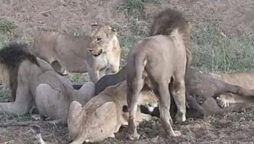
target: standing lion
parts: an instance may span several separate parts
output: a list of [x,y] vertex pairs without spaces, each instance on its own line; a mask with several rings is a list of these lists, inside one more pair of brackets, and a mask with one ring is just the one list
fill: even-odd
[[137,108],[138,96],[145,84],[151,88],[159,98],[160,110],[162,124],[168,136],[179,136],[182,134],[178,131],[174,131],[170,123],[172,120],[169,112],[170,106],[170,94],[168,88],[168,84],[171,83],[173,96],[178,109],[176,117],[178,121],[186,121],[185,90],[185,83],[184,79],[186,70],[191,58],[191,54],[189,49],[188,42],[190,38],[190,29],[189,25],[180,12],[169,9],[163,11],[156,17],[152,26],[151,36],[140,41],[135,45],[129,54],[127,64],[127,83],[128,87],[127,92],[127,99],[129,111],[129,133],[128,138],[133,139],[139,138],[136,128],[135,117]]
[[93,29],[92,33],[88,36],[74,37],[76,36],[61,33],[57,32],[39,32],[35,37],[33,47],[30,49],[33,54],[50,63],[57,72],[61,73],[65,70],[72,72],[83,73],[88,72],[90,79],[95,83],[99,78],[105,74],[108,74],[118,72],[120,64],[120,60],[121,50],[117,36],[116,32],[111,26],[107,25],[93,25]]

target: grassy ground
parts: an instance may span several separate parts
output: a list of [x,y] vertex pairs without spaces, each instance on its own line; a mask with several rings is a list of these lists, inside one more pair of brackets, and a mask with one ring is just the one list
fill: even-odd
[[193,45],[192,43],[193,51],[193,66],[198,69],[208,72],[219,72],[240,71],[244,71],[248,70],[253,69],[254,65],[254,61],[253,57],[254,53],[254,34],[244,34],[231,36],[227,36],[215,25],[211,25],[207,24],[195,29],[192,35]]

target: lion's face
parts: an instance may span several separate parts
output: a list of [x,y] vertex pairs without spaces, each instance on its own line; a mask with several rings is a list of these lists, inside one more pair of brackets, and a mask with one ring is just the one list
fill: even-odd
[[111,50],[112,46],[112,45],[111,41],[115,38],[116,34],[115,30],[111,27],[108,25],[101,25],[99,26],[95,25],[92,26],[96,28],[92,31],[92,32],[90,36],[91,41],[90,42],[89,46],[89,50],[93,56],[98,56],[103,53],[107,53],[106,52]]

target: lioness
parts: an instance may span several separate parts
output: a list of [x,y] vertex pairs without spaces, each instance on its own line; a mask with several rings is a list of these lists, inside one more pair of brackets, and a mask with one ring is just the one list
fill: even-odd
[[67,121],[67,116],[70,104],[74,100],[84,103],[88,101],[92,97],[94,93],[94,84],[91,82],[85,84],[78,90],[74,90],[70,81],[70,80],[60,75],[54,71],[50,64],[39,58],[37,58],[29,53],[26,45],[16,44],[11,44],[7,46],[0,50],[0,60],[1,80],[10,87],[15,101],[6,103],[0,103],[0,112],[5,112],[19,114],[24,114],[28,112],[33,105],[36,105],[40,114],[41,115],[46,116],[64,123]]
[[[126,81],[122,82],[107,88],[102,92],[98,95],[94,97],[83,106],[79,103],[75,101],[71,103],[68,120],[68,126],[69,132],[71,136],[74,140],[73,140],[72,144],[81,144],[84,142],[95,142],[100,141],[108,137],[114,137],[114,133],[118,131],[121,125],[127,125],[128,117],[128,112],[124,112],[123,108],[127,103],[126,93],[127,87]],[[151,91],[142,91],[138,100],[138,104],[146,104],[157,103],[157,99]],[[150,120],[151,116],[143,114],[138,111],[135,121],[138,123],[144,120]]]
[[159,98],[160,111],[160,115],[163,127],[165,130],[168,136],[179,136],[182,134],[178,131],[174,131],[170,123],[171,117],[169,112],[170,106],[170,95],[167,84],[172,83],[173,86],[172,91],[173,95],[178,111],[176,117],[178,121],[186,121],[185,90],[185,84],[184,80],[187,64],[191,56],[189,48],[186,41],[190,40],[190,29],[189,25],[180,12],[170,9],[166,9],[160,13],[154,20],[151,32],[151,36],[140,41],[133,47],[129,54],[127,62],[127,82],[128,86],[127,95],[127,99],[129,110],[129,132],[128,139],[136,139],[140,137],[136,130],[135,117],[138,96],[145,83],[154,91]]
[[[33,54],[43,59],[52,65],[56,71],[61,73],[61,67],[62,67],[70,72],[76,72],[80,73],[88,72],[91,80],[95,83],[99,78],[99,71],[103,75],[117,72],[119,70],[120,60],[120,55],[121,51],[116,32],[108,25],[93,25],[94,30],[90,36],[86,36],[76,37],[72,35],[65,34],[57,32],[39,32],[35,37],[33,47],[30,49]],[[91,49],[92,47],[100,50],[96,53],[92,52]]]
[[[247,89],[254,89],[254,70],[247,72],[237,72],[229,73],[217,74],[213,74],[211,75],[212,77],[226,82],[234,85],[238,85]],[[231,104],[243,103],[246,104],[252,104],[253,106],[254,98],[252,97],[245,97],[237,95],[230,93],[225,93],[227,94],[222,94],[217,97],[217,101],[218,100],[221,107],[227,107]]]

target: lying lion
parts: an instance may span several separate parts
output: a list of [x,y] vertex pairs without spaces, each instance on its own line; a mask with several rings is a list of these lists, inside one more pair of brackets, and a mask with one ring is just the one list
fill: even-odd
[[[81,144],[84,142],[97,142],[103,140],[108,137],[114,137],[114,133],[118,132],[121,125],[128,125],[128,112],[124,112],[124,106],[127,105],[126,90],[127,90],[126,81],[123,82],[107,88],[102,92],[98,95],[94,97],[87,103],[83,106],[79,103],[75,101],[71,103],[68,120],[68,126],[69,132],[71,136],[74,140],[73,140],[72,144]],[[142,91],[139,98],[138,103],[144,105],[157,103],[157,99],[151,91]],[[138,111],[136,115],[136,122],[138,123],[144,120],[149,120],[152,116],[143,114]]]
[[[231,84],[238,85],[247,89],[254,89],[254,71],[250,71],[248,72],[238,72],[222,74],[213,74],[212,77],[226,82]],[[222,94],[217,97],[218,102],[219,100],[219,104],[222,108],[230,106],[232,104],[242,103],[247,104],[253,104],[254,100],[252,97],[246,97],[240,96],[230,93],[225,93],[227,94]]]
[[[187,115],[190,115],[192,117],[202,117],[205,115],[230,111],[237,111],[241,108],[247,106],[246,103],[250,103],[252,98],[248,97],[241,97],[244,96],[249,96],[253,95],[253,91],[245,89],[246,88],[252,89],[252,83],[253,71],[249,72],[228,74],[223,74],[220,76],[225,78],[221,79],[218,74],[209,74],[198,72],[192,69],[189,69],[185,76],[187,96],[186,94],[187,106]],[[126,67],[123,67],[117,74],[107,75],[101,78],[95,85],[95,94],[99,93],[107,87],[111,85],[114,85],[126,79]],[[232,105],[228,108],[222,108],[225,103],[229,103],[231,101],[245,102],[242,104]],[[232,100],[232,97],[227,97],[229,99],[221,99],[226,95],[218,96],[221,94],[229,93],[227,92],[238,94],[238,96],[234,95],[234,100]],[[240,84],[238,86],[232,84]],[[235,81],[234,83],[228,80]],[[218,100],[215,97],[219,96]]]
[[[95,84],[95,89],[99,95],[91,99],[88,103],[83,106],[77,102],[73,102],[70,107],[70,110],[68,122],[68,126],[70,134],[74,139],[73,143],[92,142],[100,141],[108,137],[114,136],[114,133],[118,131],[120,125],[127,124],[128,117],[128,113],[124,112],[123,108],[127,104],[126,99],[126,91],[127,87],[125,81],[126,69],[124,66],[118,73],[111,75],[106,75]],[[195,70],[190,69],[187,74],[186,87],[189,91],[187,98],[187,117],[203,117],[203,116],[217,113],[233,111],[238,111],[243,108],[250,107],[246,104],[247,100],[243,105],[232,105],[227,108],[221,108],[218,104],[214,96],[215,96],[221,93],[231,92],[241,94],[251,94],[249,93],[242,93],[241,90],[245,90],[240,87],[230,84],[215,78],[214,74],[206,74],[194,71]],[[154,116],[159,116],[158,108],[149,110],[147,105],[151,105],[153,109],[156,105],[157,100],[151,91],[142,91],[138,104],[146,105],[141,107],[141,111]],[[228,74],[216,75],[224,78],[224,80],[228,79],[238,81],[241,83],[247,80],[250,85],[252,82],[253,72],[245,72],[238,75],[233,74]],[[149,119],[149,116],[142,114],[139,110],[136,117],[138,121],[145,119]],[[176,111],[174,104],[171,109],[171,115],[175,115]],[[238,98],[250,98],[246,97],[238,96]],[[245,88],[253,88],[249,86]]]
[[[81,73],[88,72],[91,80],[95,83],[99,78],[99,72],[102,76],[105,74],[115,73],[119,70],[121,49],[118,41],[117,34],[111,26],[105,25],[93,25],[94,29],[90,36],[85,36],[77,37],[57,32],[39,32],[35,37],[33,46],[30,50],[34,55],[43,59],[52,65],[57,72],[62,73],[66,69],[70,72],[76,72]],[[91,51],[91,47],[98,50],[98,52]]]
[[46,116],[59,121],[66,123],[70,104],[73,100],[83,103],[87,102],[94,94],[94,84],[90,82],[83,85],[80,90],[74,90],[71,81],[55,72],[53,68],[48,63],[43,60],[32,55],[27,51],[27,46],[19,44],[11,44],[7,46],[0,50],[0,65],[1,75],[0,79],[11,89],[12,95],[15,101],[6,103],[0,103],[0,113],[5,112],[17,114],[24,114],[28,112],[34,104],[38,110],[40,115]]

